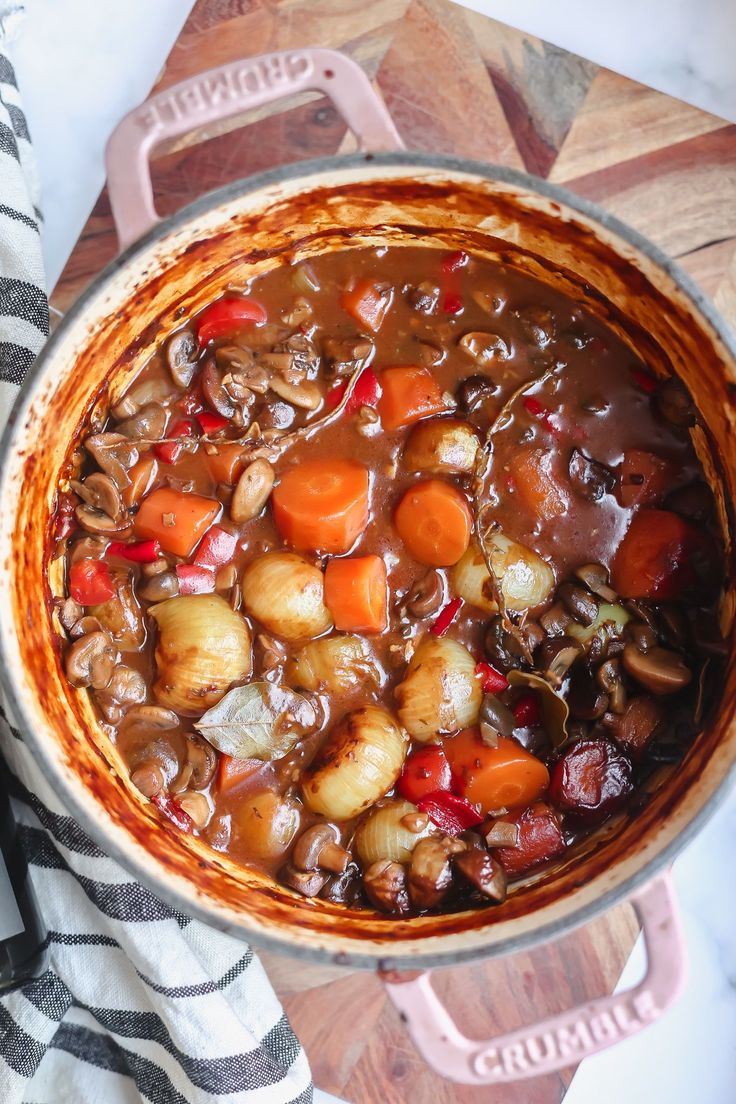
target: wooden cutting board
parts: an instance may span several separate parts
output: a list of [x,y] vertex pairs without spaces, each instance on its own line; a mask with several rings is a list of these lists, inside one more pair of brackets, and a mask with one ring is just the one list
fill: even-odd
[[[441,0],[198,0],[163,70],[157,89],[223,62],[269,50],[318,45],[342,48],[362,65],[381,92],[408,148],[482,159],[526,170],[567,186],[620,216],[676,257],[732,322],[736,321],[736,126],[625,79],[560,49]],[[267,954],[264,963],[309,1056],[317,1086],[359,1104],[552,1104],[561,1101],[574,1071],[486,1091],[451,1085],[431,1073],[417,1057],[374,976],[309,965]],[[577,1002],[612,991],[638,931],[631,909],[622,907],[555,944],[512,959],[439,972],[434,980],[466,1031],[477,1037],[513,1028]],[[207,190],[262,169],[350,149],[352,140],[328,99],[305,97],[262,110],[247,128],[229,122],[196,147],[186,141],[157,160],[153,174],[159,210],[166,214]],[[106,192],[102,193],[51,299],[62,312],[116,251]]]

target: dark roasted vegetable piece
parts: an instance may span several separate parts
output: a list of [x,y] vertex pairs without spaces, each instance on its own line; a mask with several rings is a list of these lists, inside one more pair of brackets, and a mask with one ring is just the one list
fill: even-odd
[[559,814],[550,806],[542,802],[537,802],[514,816],[504,816],[503,822],[518,826],[517,846],[494,848],[494,856],[501,864],[510,878],[518,877],[529,870],[562,854],[566,847],[561,827]]
[[598,502],[606,494],[611,492],[617,483],[614,474],[604,465],[593,460],[586,456],[575,447],[571,453],[568,468],[569,477],[573,489],[583,498],[592,502]]
[[606,738],[581,741],[569,748],[556,764],[552,772],[549,790],[551,801],[565,813],[572,814],[589,822],[595,822],[603,819],[622,806],[633,790],[631,761]]

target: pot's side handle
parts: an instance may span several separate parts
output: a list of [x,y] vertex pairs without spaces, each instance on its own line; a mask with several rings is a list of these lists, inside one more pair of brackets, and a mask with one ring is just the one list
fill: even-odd
[[[476,1041],[462,1034],[436,995],[427,974],[382,974],[386,989],[424,1060],[441,1076],[460,1083],[482,1085],[510,1082],[559,1070],[616,1043],[654,1021],[675,1001],[684,982],[686,967],[685,949],[669,878],[666,874],[650,883],[632,899],[641,922],[647,950],[647,968],[645,978],[633,989],[602,998],[490,1040]],[[463,1019],[473,1023],[469,1009]]]
[[154,204],[149,165],[151,151],[163,141],[175,139],[194,130],[300,92],[318,90],[328,95],[358,140],[360,149],[371,152],[403,148],[403,143],[384,104],[360,66],[343,53],[320,47],[270,53],[226,64],[176,84],[153,97],[123,118],[107,142],[106,155],[108,193],[121,249],[136,240],[159,221]]

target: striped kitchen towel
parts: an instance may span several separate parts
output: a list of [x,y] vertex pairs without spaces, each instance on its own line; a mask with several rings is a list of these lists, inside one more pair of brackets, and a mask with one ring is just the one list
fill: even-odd
[[[313,1094],[307,1062],[258,959],[247,945],[204,926],[164,904],[103,853],[70,817],[38,769],[17,730],[0,719],[0,740],[10,772],[7,780],[32,881],[48,931],[50,968],[40,979],[0,999],[0,1103],[9,1104],[132,1104],[141,1100],[158,1104],[310,1104]],[[48,333],[48,315],[40,241],[39,199],[35,192],[30,142],[12,67],[3,52],[2,34],[8,25],[0,2],[0,422],[4,422],[17,389]]]

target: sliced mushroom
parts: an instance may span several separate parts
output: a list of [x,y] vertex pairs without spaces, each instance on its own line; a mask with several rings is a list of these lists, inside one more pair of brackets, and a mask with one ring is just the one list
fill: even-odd
[[409,304],[413,309],[425,314],[430,315],[435,313],[439,302],[440,294],[440,289],[438,285],[430,281],[423,281],[416,286],[411,288],[407,296]]
[[189,388],[196,369],[197,345],[196,338],[192,330],[185,329],[172,334],[167,340],[164,347],[165,359],[174,382],[182,388]]
[[462,336],[457,344],[480,366],[488,366],[495,361],[506,360],[510,357],[511,351],[508,344],[500,335],[488,332],[471,332]]
[[358,336],[351,338],[340,338],[329,336],[322,341],[322,352],[325,360],[326,374],[327,378],[350,376],[359,368],[365,367],[372,358],[374,351],[374,344],[368,337]]
[[166,408],[157,403],[150,403],[143,407],[128,419],[118,425],[117,430],[127,437],[136,440],[160,440],[164,435],[167,418]]
[[120,705],[136,705],[145,701],[147,690],[146,682],[141,672],[121,664],[115,668],[111,679],[104,691],[105,698]]
[[110,599],[91,608],[91,612],[100,622],[102,626],[112,637],[121,652],[138,652],[146,640],[146,629],[142,609],[134,591],[132,573],[127,570],[110,572],[115,592]]
[[164,789],[165,783],[164,773],[159,763],[154,760],[148,760],[138,765],[132,772],[130,778],[134,786],[146,797],[150,799],[158,794]]
[[665,695],[677,692],[689,684],[693,676],[679,654],[657,646],[650,648],[645,654],[634,644],[626,644],[623,653],[623,665],[627,672],[643,686],[656,695]]
[[351,854],[339,844],[340,834],[338,828],[331,823],[323,822],[314,825],[306,830],[299,838],[294,847],[291,860],[293,865],[302,871],[324,870],[336,874],[344,873],[350,862]]
[[281,672],[287,658],[286,649],[277,639],[265,633],[259,633],[256,638],[254,652],[254,664],[255,670],[261,673],[266,678],[275,679],[277,672]]
[[70,647],[66,656],[66,673],[71,684],[77,687],[91,687],[97,690],[103,690],[110,682],[118,655],[110,638],[103,630],[79,638]]
[[130,478],[127,471],[139,460],[139,452],[134,443],[122,434],[116,433],[101,433],[87,437],[84,442],[85,447],[103,472],[109,475],[120,489],[124,489],[130,485]]
[[470,848],[454,856],[454,866],[461,876],[485,897],[497,903],[503,902],[507,895],[507,879],[505,871],[501,864],[486,851],[475,848]]
[[174,393],[174,387],[164,378],[156,376],[145,380],[132,386],[111,410],[111,414],[116,421],[120,421],[135,414],[143,407],[150,403],[167,401]]
[[550,309],[541,305],[530,304],[524,307],[515,309],[513,313],[520,321],[523,332],[527,339],[541,349],[545,348],[555,335],[556,325],[554,315]]
[[562,583],[558,589],[557,594],[567,612],[578,622],[586,626],[591,625],[596,619],[599,609],[599,604],[596,598],[583,588],[571,583]]
[[308,322],[314,316],[314,312],[311,302],[303,297],[297,297],[294,301],[290,308],[281,315],[282,321],[288,326],[298,327]]
[[337,903],[352,904],[359,898],[360,894],[359,872],[356,864],[351,863],[347,870],[342,874],[330,876],[320,892],[321,898]]
[[107,542],[104,538],[88,535],[74,541],[69,550],[69,565],[73,564],[83,559],[89,559],[100,560],[103,556]]
[[624,634],[626,641],[632,644],[642,653],[646,653],[658,645],[658,633],[652,618],[652,622],[638,621],[629,621],[624,628]]
[[414,583],[406,599],[406,609],[409,616],[418,619],[424,619],[435,613],[443,605],[445,592],[443,579],[438,571],[431,569]]
[[64,600],[58,607],[59,620],[63,628],[70,631],[75,623],[83,616],[83,607],[73,599],[69,597]]
[[138,594],[149,602],[159,602],[178,595],[179,591],[179,583],[178,578],[174,572],[166,570],[151,578],[138,588]]
[[200,378],[203,395],[212,408],[225,418],[231,418],[235,411],[234,403],[223,385],[222,377],[216,365],[214,358],[207,358],[200,374]]
[[546,640],[540,645],[535,658],[545,678],[554,685],[559,686],[564,679],[568,671],[575,661],[583,652],[583,645],[574,638],[563,634]]
[[170,731],[178,727],[180,722],[177,714],[173,711],[161,706],[153,705],[137,705],[127,712],[121,731],[126,736],[132,733],[152,730],[165,731]]
[[620,659],[611,657],[598,667],[596,674],[596,680],[601,689],[608,694],[608,708],[614,713],[619,714],[623,712],[626,706],[626,691],[623,680]]
[[480,721],[491,727],[497,733],[504,736],[511,736],[516,726],[514,714],[508,707],[492,694],[486,694],[481,705],[479,717]]
[[129,530],[131,526],[130,518],[124,514],[115,519],[108,515],[85,504],[80,504],[75,511],[75,515],[79,524],[86,532],[108,536],[121,534]]
[[487,375],[476,374],[467,377],[461,381],[456,390],[456,399],[460,410],[466,414],[471,413],[480,403],[498,390],[498,384]]
[[318,384],[306,378],[298,383],[292,383],[280,376],[274,376],[270,382],[270,387],[280,398],[298,408],[308,410],[315,410],[322,401],[322,391]]
[[86,615],[81,617],[72,627],[70,631],[70,636],[75,639],[94,632],[100,631],[103,627],[97,617],[90,615]]
[[251,520],[259,515],[267,502],[275,481],[275,474],[272,466],[266,459],[258,458],[246,467],[238,479],[230,504],[230,515],[233,521],[239,524]]
[[327,881],[329,876],[326,872],[319,870],[306,872],[296,869],[292,864],[287,864],[280,872],[280,881],[303,896],[311,898],[318,895]]
[[572,619],[565,609],[561,602],[556,602],[540,616],[540,622],[545,632],[549,636],[560,636],[564,634]]
[[113,520],[119,520],[122,510],[122,501],[120,493],[116,485],[110,477],[100,472],[93,472],[81,483],[75,480],[70,481],[70,485],[75,492],[88,506],[107,515]]
[[418,909],[434,908],[440,904],[449,890],[452,883],[452,870],[449,856],[465,846],[458,841],[443,837],[430,836],[420,840],[412,851],[411,862],[408,874],[408,889],[412,905]]
[[588,589],[608,603],[615,603],[618,598],[617,594],[609,585],[609,572],[602,564],[588,563],[576,568],[574,573]]
[[365,892],[373,906],[383,911],[400,915],[406,914],[409,910],[409,901],[406,869],[401,863],[383,859],[371,864],[364,872],[363,879]]
[[186,749],[187,763],[192,769],[189,781],[191,788],[198,791],[206,788],[213,779],[217,767],[218,759],[217,753],[210,743],[199,735],[190,732],[186,734]]
[[590,502],[598,502],[606,494],[612,491],[616,484],[616,478],[612,471],[604,465],[586,456],[575,447],[571,453],[568,468],[569,479],[572,487],[581,497]]
[[572,672],[567,698],[567,703],[574,718],[585,720],[595,720],[602,716],[608,708],[608,694],[600,688],[588,666],[579,664]]
[[495,820],[485,834],[485,839],[487,847],[510,847],[514,848],[518,846],[520,834],[520,825],[509,821]]

